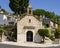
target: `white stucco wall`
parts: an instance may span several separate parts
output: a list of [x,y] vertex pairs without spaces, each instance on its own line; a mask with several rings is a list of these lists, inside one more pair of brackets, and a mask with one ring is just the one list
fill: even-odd
[[50,21],[50,26],[53,27],[53,23],[54,22]]
[[0,25],[8,24],[7,23],[7,19],[6,15],[2,14],[0,14]]
[[56,25],[56,28],[58,28],[58,24],[54,24]]
[[[54,22],[50,21],[50,27],[54,27],[53,23]],[[59,27],[57,26],[59,25],[55,23],[55,28]]]

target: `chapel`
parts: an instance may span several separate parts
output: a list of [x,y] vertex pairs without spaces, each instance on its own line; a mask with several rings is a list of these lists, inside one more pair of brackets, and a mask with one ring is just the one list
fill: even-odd
[[57,23],[54,22],[49,20],[47,17],[47,19],[43,19],[43,17],[41,15],[39,19],[36,18],[33,14],[32,6],[30,4],[27,9],[27,15],[22,18],[19,18],[18,16],[17,27],[17,42],[41,42],[42,41],[42,37],[38,34],[38,30],[41,29],[45,28],[43,24],[47,25],[45,26],[47,27],[51,27],[49,28],[53,29],[58,27]]
[[42,17],[40,17],[40,20],[36,19],[33,15],[32,6],[30,4],[27,9],[27,15],[22,18],[23,19],[18,19],[17,24],[17,42],[40,42],[42,39],[41,35],[40,37],[39,34],[37,33],[38,29],[42,29],[43,28],[42,23]]

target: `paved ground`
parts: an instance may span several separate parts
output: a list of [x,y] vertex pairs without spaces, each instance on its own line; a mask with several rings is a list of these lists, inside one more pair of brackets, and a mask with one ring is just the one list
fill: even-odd
[[24,47],[20,46],[10,45],[3,44],[0,44],[0,48],[60,48],[60,46],[54,47],[26,47],[22,46]]
[[[33,43],[31,44],[32,43],[27,44],[29,43],[25,44],[27,43],[20,45],[22,44],[17,43],[16,45],[16,43],[12,43],[12,41],[10,44],[10,42],[6,42],[4,43],[0,43],[0,48],[55,48],[60,48],[60,46],[58,45],[51,45],[51,46],[47,44],[46,45],[42,44],[44,45],[38,44],[37,43],[38,47],[37,45],[36,47],[36,44]],[[35,46],[35,47],[33,46],[35,45]],[[24,45],[25,45],[25,46],[24,47]]]

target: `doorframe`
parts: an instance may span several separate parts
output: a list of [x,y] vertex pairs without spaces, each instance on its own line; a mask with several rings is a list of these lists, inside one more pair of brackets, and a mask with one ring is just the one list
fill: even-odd
[[[31,31],[27,31],[26,36],[26,41],[29,42],[33,42],[33,32]],[[28,37],[29,36],[29,32],[30,34],[30,41]]]
[[27,42],[26,37],[27,39],[26,34],[28,31],[32,31],[33,33],[33,41],[34,43],[34,38],[35,32],[34,34],[34,29],[25,29],[25,41],[23,42]]

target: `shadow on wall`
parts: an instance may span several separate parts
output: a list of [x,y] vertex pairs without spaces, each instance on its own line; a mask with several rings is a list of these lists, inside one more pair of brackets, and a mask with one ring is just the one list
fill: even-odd
[[42,41],[42,37],[38,34],[35,34],[34,39],[35,44],[36,43],[40,43]]

